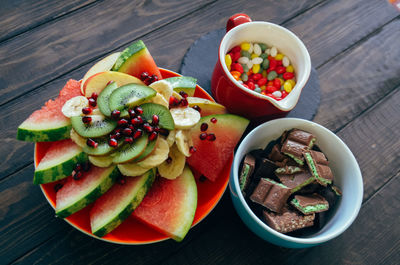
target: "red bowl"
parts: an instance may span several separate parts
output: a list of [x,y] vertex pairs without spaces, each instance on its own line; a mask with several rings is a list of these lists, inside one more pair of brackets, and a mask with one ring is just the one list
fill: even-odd
[[[75,228],[88,235],[108,242],[120,244],[137,245],[153,243],[159,242],[170,238],[143,224],[133,216],[131,216],[112,232],[101,238],[94,236],[91,232],[89,215],[92,204],[64,219]],[[233,153],[232,157],[215,183],[208,180],[204,181],[199,181],[200,174],[194,171],[198,192],[198,198],[197,207],[192,227],[204,219],[213,209],[219,201],[227,187],[230,174],[230,170],[233,159]],[[50,205],[55,209],[56,203],[56,195],[54,188],[57,182],[40,185],[43,192]],[[40,142],[35,144],[34,158],[36,167],[44,155],[52,142]],[[198,85],[194,96],[208,99],[214,101],[210,95]],[[172,77],[180,75],[172,71],[160,68],[161,73],[164,78]]]

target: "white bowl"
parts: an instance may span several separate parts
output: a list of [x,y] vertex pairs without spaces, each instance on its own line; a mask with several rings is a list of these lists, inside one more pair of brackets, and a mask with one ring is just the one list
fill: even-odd
[[[363,193],[363,184],[361,172],[357,162],[351,151],[341,139],[329,130],[322,126],[313,122],[301,119],[289,118],[283,118],[270,121],[260,125],[249,133],[243,140],[239,146],[235,155],[229,184],[233,203],[240,217],[249,228],[251,230],[260,237],[274,244],[286,247],[297,248],[302,248],[314,246],[328,241],[336,237],[345,231],[352,223],[358,214],[362,203]],[[278,232],[271,228],[256,216],[248,206],[240,190],[239,181],[239,166],[245,155],[252,150],[266,147],[269,142],[278,138],[284,131],[293,128],[302,129],[311,133],[317,138],[316,143],[329,160],[330,166],[334,176],[334,184],[340,188],[343,194],[332,210],[331,217],[321,230],[305,237],[299,237],[289,236]]]

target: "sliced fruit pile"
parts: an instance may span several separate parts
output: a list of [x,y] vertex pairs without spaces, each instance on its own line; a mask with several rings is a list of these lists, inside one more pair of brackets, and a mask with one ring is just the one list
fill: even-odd
[[249,121],[236,115],[227,114],[224,106],[206,99],[194,97],[196,86],[196,79],[189,77],[174,77],[163,79],[160,72],[146,47],[142,41],[137,41],[121,52],[112,54],[95,64],[85,75],[81,82],[70,80],[54,101],[50,101],[40,110],[34,112],[18,129],[17,138],[21,140],[39,142],[48,141],[52,142],[46,153],[37,166],[34,177],[34,184],[58,183],[54,186],[56,193],[56,214],[60,217],[65,218],[88,206],[90,207],[90,221],[92,232],[95,236],[103,237],[117,227],[136,210],[134,216],[151,227],[178,241],[182,240],[192,225],[197,203],[197,189],[195,179],[188,165],[212,181],[216,180],[231,156]]

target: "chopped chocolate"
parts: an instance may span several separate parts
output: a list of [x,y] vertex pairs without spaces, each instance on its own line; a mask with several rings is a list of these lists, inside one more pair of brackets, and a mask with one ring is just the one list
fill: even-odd
[[304,214],[307,215],[315,213],[317,213],[325,211],[329,209],[329,205],[327,200],[323,197],[320,195],[316,193],[315,193],[311,195],[295,195],[293,199],[292,199],[290,203],[298,210]]
[[258,167],[255,172],[255,176],[258,178],[266,177],[270,177],[274,176],[274,172],[277,166],[276,166],[274,162],[266,158],[262,158],[264,159],[261,159],[259,164]]
[[245,196],[247,188],[248,188],[250,181],[256,165],[256,160],[254,156],[250,154],[247,154],[244,159],[242,169],[240,174],[239,181],[240,188],[244,196]]
[[280,151],[281,147],[277,144],[275,144],[272,149],[268,157],[271,161],[278,162],[282,162],[287,157]]
[[342,192],[337,186],[331,185],[330,185],[330,187],[334,192],[337,196],[342,196]]
[[276,169],[275,172],[275,174],[293,174],[301,172],[305,171],[304,170],[304,168],[296,166],[288,166],[286,165],[285,167],[281,167]]
[[279,180],[286,186],[291,189],[291,193],[293,193],[314,182],[314,178],[310,172],[308,171],[300,171],[300,172],[293,174],[276,174]]
[[289,188],[282,184],[267,178],[262,178],[255,189],[250,197],[250,200],[263,206],[275,212],[280,212],[285,204],[291,193]]
[[304,163],[304,161],[303,152],[308,150],[308,146],[305,145],[292,140],[287,139],[282,146],[281,151],[281,152],[295,160],[298,164],[303,165]]
[[300,143],[307,146],[310,150],[311,149],[316,139],[313,134],[310,133],[299,129],[294,129],[290,131],[287,137],[287,139]]
[[321,152],[310,150],[303,152],[303,154],[305,159],[308,165],[310,171],[315,178],[317,182],[324,186],[328,186],[327,185],[332,183],[333,177],[332,171],[328,165],[328,162],[324,154]]
[[302,215],[302,214],[295,210],[291,210],[284,206],[283,212],[280,214],[275,213],[266,211],[263,211],[263,217],[266,223],[272,228],[277,231],[281,233],[286,233],[297,230],[303,228],[311,226],[314,224],[315,214],[306,215]]
[[263,158],[267,158],[268,156],[267,152],[266,154],[265,151],[262,149],[257,149],[253,150],[249,153],[252,155],[258,160]]

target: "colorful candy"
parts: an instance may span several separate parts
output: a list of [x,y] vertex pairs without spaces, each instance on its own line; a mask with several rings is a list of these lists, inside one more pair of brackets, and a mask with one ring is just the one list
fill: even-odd
[[225,63],[233,78],[245,87],[254,91],[278,100],[285,98],[293,89],[296,84],[294,69],[290,63],[290,59],[284,54],[279,51],[275,46],[269,47],[264,43],[258,43],[244,42],[232,48],[225,56]]

